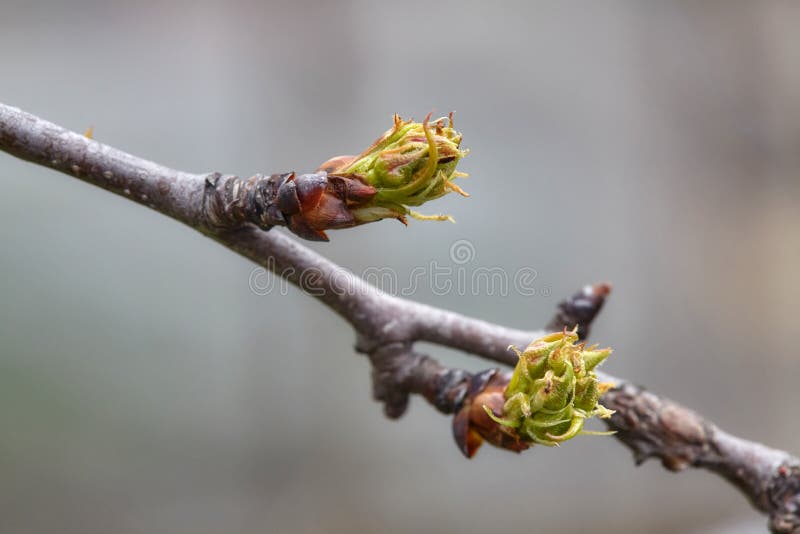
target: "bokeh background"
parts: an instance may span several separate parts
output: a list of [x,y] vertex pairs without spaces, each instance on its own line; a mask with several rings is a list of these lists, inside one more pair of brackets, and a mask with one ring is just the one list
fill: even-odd
[[[467,267],[534,268],[536,296],[453,291],[443,296],[422,283],[412,298],[519,328],[537,328],[549,318],[558,300],[588,282],[610,280],[616,288],[594,331],[594,339],[617,349],[606,368],[698,409],[731,432],[800,453],[798,320],[800,253],[800,3],[788,1],[544,2],[236,2],[230,1],[154,2],[1,0],[0,10],[0,99],[78,131],[93,125],[96,139],[179,169],[241,173],[310,170],[332,155],[357,152],[389,126],[392,112],[420,118],[430,110],[458,112],[456,123],[472,153],[463,163],[471,198],[446,197],[426,210],[452,212],[458,224],[386,222],[332,234],[332,242],[313,247],[358,273],[369,267],[394,267],[401,281],[432,261],[451,267],[450,248],[467,238],[476,252]],[[485,448],[470,462],[453,446],[448,420],[417,399],[400,422],[389,422],[371,399],[368,362],[353,352],[353,334],[344,322],[297,290],[258,296],[248,287],[253,264],[163,216],[54,172],[0,155],[0,531],[7,533],[116,533],[585,532],[759,532],[766,523],[732,487],[704,472],[670,475],[654,462],[634,469],[630,453],[611,438],[579,438],[558,450],[538,449],[519,456]],[[430,352],[447,362],[478,370],[488,364],[434,347]]]

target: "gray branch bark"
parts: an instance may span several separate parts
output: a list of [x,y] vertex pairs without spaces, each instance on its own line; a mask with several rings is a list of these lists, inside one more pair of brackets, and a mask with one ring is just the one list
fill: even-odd
[[[398,417],[404,412],[410,394],[420,394],[442,413],[457,411],[474,376],[464,370],[446,368],[412,348],[417,340],[454,348],[502,364],[515,365],[517,356],[507,350],[509,344],[525,346],[543,332],[515,330],[383,293],[344,269],[276,230],[267,232],[246,221],[236,220],[218,201],[220,184],[231,182],[217,173],[194,174],[171,169],[126,153],[60,127],[18,109],[0,103],[0,150],[22,159],[57,170],[127,198],[192,227],[230,249],[285,278],[318,299],[351,324],[356,333],[356,350],[371,357],[375,398],[383,402],[387,416]],[[788,453],[729,435],[691,410],[620,379],[604,375],[602,379],[617,384],[601,400],[617,413],[606,422],[618,439],[632,450],[637,464],[651,457],[659,458],[665,467],[676,472],[691,466],[717,473],[740,489],[755,508],[769,515],[770,530],[783,533],[800,531],[800,459]],[[548,328],[578,327],[583,338],[610,288],[602,285],[588,287],[563,302]]]

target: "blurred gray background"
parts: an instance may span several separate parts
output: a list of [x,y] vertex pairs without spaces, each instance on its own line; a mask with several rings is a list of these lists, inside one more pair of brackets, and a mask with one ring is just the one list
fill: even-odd
[[[412,298],[519,328],[540,327],[559,301],[587,282],[610,280],[616,289],[595,327],[593,339],[616,349],[605,368],[693,406],[731,432],[800,453],[798,320],[800,252],[800,3],[788,1],[601,2],[141,2],[1,0],[0,5],[0,99],[77,131],[93,125],[96,139],[179,169],[241,173],[310,170],[332,155],[358,152],[389,126],[392,112],[415,117],[455,110],[470,155],[463,163],[471,198],[446,197],[424,211],[453,213],[458,224],[384,222],[341,233],[313,247],[358,273],[368,267],[392,267],[405,280],[416,266],[449,265],[451,244],[468,238],[476,255],[466,267],[535,268],[537,295],[435,292],[423,284]],[[654,462],[634,469],[630,454],[612,438],[579,438],[558,450],[539,448],[519,456],[485,447],[472,462],[461,458],[450,437],[450,422],[417,398],[401,421],[389,422],[371,399],[368,363],[352,351],[353,333],[343,321],[298,291],[260,296],[248,288],[253,264],[161,215],[57,173],[0,154],[0,530],[4,533],[115,533],[584,532],[759,532],[766,523],[732,487],[705,473],[669,474]],[[436,357],[474,370],[489,364],[431,347]]]

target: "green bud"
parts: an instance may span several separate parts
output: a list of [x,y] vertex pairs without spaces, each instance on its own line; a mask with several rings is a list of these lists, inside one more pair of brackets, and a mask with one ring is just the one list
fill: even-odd
[[458,161],[468,153],[460,148],[462,135],[453,129],[452,114],[430,122],[430,113],[422,123],[401,120],[399,116],[394,115],[394,126],[380,137],[363,153],[355,157],[340,156],[331,160],[322,166],[331,175],[355,179],[376,189],[377,193],[367,204],[354,207],[353,214],[359,223],[388,218],[397,218],[406,223],[406,216],[427,220],[453,220],[447,215],[423,215],[409,209],[440,197],[452,191],[468,196],[453,180],[467,175],[456,171]]
[[595,416],[606,418],[614,413],[599,404],[600,394],[610,386],[599,382],[594,369],[611,354],[611,349],[585,348],[585,344],[578,342],[577,330],[565,331],[547,335],[533,342],[522,352],[517,352],[519,359],[512,376],[504,392],[505,401],[502,417],[497,417],[488,409],[487,414],[497,423],[514,432],[524,442],[554,446],[579,434],[594,434],[583,430],[586,419]]

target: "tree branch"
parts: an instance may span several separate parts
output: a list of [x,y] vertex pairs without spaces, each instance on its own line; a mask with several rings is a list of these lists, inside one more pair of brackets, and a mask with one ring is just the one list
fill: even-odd
[[730,435],[682,405],[655,395],[629,383],[622,382],[603,396],[604,405],[618,412],[609,420],[609,427],[618,431],[617,437],[633,451],[637,465],[652,457],[659,458],[665,468],[677,472],[691,466],[707,469],[720,475],[739,488],[756,508],[770,515],[770,529],[775,532],[796,532],[800,526],[798,519],[800,512],[800,464],[797,458],[785,452]]
[[[496,369],[476,374],[446,367],[413,349],[413,342],[425,341],[453,348],[503,364],[515,365],[517,357],[507,349],[509,343],[524,347],[543,332],[515,330],[383,293],[363,280],[283,234],[254,225],[253,211],[238,203],[258,195],[230,195],[231,189],[249,182],[216,173],[194,174],[174,170],[123,152],[67,130],[15,108],[0,104],[0,150],[25,160],[57,170],[142,204],[200,231],[230,249],[289,280],[319,300],[351,324],[357,333],[356,350],[371,357],[375,398],[384,403],[387,416],[398,417],[405,411],[409,394],[420,394],[442,413],[456,413],[468,398],[493,381],[504,379]],[[757,509],[770,515],[770,528],[775,532],[800,531],[800,459],[779,450],[731,436],[688,409],[621,380],[603,374],[602,379],[617,384],[601,398],[606,406],[618,412],[606,423],[633,452],[637,463],[656,456],[669,470],[678,471],[691,466],[713,471],[737,486]],[[582,338],[588,335],[589,328],[611,288],[605,284],[588,286],[562,303],[548,330],[577,327]],[[259,182],[258,174],[249,183]]]

